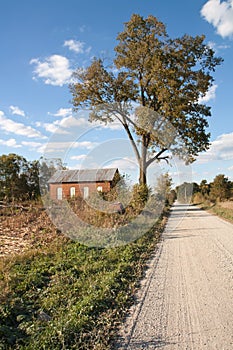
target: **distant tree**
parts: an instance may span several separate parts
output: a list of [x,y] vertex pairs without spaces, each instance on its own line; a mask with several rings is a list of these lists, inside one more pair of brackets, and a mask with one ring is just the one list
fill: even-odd
[[8,155],[4,155],[0,156],[0,196],[1,200],[8,200],[21,199],[26,197],[28,192],[27,173],[28,175],[28,161],[23,157],[12,153]]
[[203,179],[205,180],[202,180],[199,186],[199,190],[200,192],[203,196],[207,196],[209,194],[210,190],[210,186],[207,182],[207,180]]
[[210,199],[215,201],[217,200],[222,201],[230,198],[231,196],[231,188],[232,184],[226,176],[222,174],[220,174],[216,176],[213,181],[210,185]]
[[[199,99],[204,96],[213,83],[213,78],[211,74],[223,59],[215,57],[213,49],[204,43],[204,35],[194,37],[187,35],[173,39],[167,35],[165,25],[152,15],[144,19],[141,15],[133,14],[129,22],[125,23],[125,29],[117,36],[118,44],[115,48],[116,56],[111,67],[105,67],[102,59],[95,59],[87,69],[77,69],[74,75],[74,82],[70,87],[73,98],[72,102],[75,110],[83,107],[91,109],[90,121],[98,121],[108,123],[115,121],[120,122],[125,130],[132,145],[140,169],[139,184],[144,185],[147,181],[147,169],[154,161],[167,160],[169,155],[165,152],[170,150],[182,157],[188,162],[192,162],[200,151],[204,151],[208,148],[210,135],[205,131],[208,125],[207,118],[211,115],[210,108]],[[136,105],[135,113],[132,113],[132,108]],[[183,154],[183,145],[187,151]],[[174,134],[173,127],[176,132],[176,138]]]
[[164,173],[166,174],[162,174],[158,177],[157,182],[155,189],[156,198],[160,201],[164,201],[168,202],[169,196],[171,192],[172,180],[168,173]]
[[184,183],[176,187],[177,199],[182,202],[187,203],[185,202],[190,202],[193,195],[194,194],[199,191],[199,187],[197,183],[190,183],[184,182]]
[[48,162],[44,160],[41,162],[37,160],[33,161],[28,161],[23,157],[17,154],[11,153],[12,154],[4,155],[0,156],[0,200],[6,200],[10,201],[14,200],[18,200],[35,199],[39,197],[42,190],[47,189],[47,182],[57,169],[65,169],[60,159],[55,159]]
[[57,170],[65,170],[66,168],[63,164],[61,159],[59,158],[50,159],[44,158],[42,157],[39,162],[39,183],[40,191],[42,195],[47,193],[48,191],[48,181]]
[[177,196],[176,192],[173,188],[168,195],[168,203],[171,205],[176,201],[177,197]]
[[36,161],[29,162],[27,178],[28,190],[30,199],[35,199],[39,197],[40,196],[39,177],[39,162],[38,160],[34,160]]

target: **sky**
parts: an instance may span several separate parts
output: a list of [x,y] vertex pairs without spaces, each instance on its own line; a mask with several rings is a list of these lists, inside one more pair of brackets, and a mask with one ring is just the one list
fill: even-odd
[[205,97],[206,104],[212,107],[208,130],[211,134],[211,145],[208,151],[200,155],[194,163],[187,168],[175,159],[168,165],[155,164],[151,169],[149,175],[152,182],[155,173],[168,169],[175,184],[192,181],[199,183],[203,178],[210,182],[218,174],[223,174],[233,181],[233,125],[232,121],[233,83],[233,0],[220,1],[216,0],[175,1],[165,0],[113,0],[86,0],[0,0],[0,40],[1,44],[0,67],[0,154],[16,153],[29,160],[36,160],[42,157],[60,158],[69,169],[93,167],[118,167],[121,172],[131,175],[133,182],[137,175],[137,167],[135,158],[124,131],[117,124],[105,125],[90,124],[87,120],[87,114],[84,110],[77,113],[72,112],[71,95],[69,87],[75,69],[88,67],[93,57],[100,57],[109,63],[114,57],[114,48],[117,43],[116,37],[124,28],[124,23],[130,20],[131,15],[136,13],[146,17],[151,14],[164,23],[170,37],[174,38],[188,34],[194,36],[204,34],[206,37],[205,42],[215,50],[217,56],[221,56],[224,60],[213,75],[215,80],[212,88]]

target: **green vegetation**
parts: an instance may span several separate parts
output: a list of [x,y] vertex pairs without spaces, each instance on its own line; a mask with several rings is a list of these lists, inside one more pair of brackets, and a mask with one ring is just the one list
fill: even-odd
[[221,201],[229,199],[231,196],[231,188],[233,188],[233,183],[226,177],[222,174],[220,174],[216,176],[213,181],[210,185],[210,189],[209,194],[210,199],[215,202],[218,201],[222,202]]
[[198,194],[196,195],[195,195],[193,199],[193,203],[197,205],[203,209],[208,211],[214,214],[231,222],[233,222],[233,201],[216,202],[212,202],[208,199],[207,199],[203,197]]
[[214,204],[218,202],[222,202],[227,200],[233,197],[233,182],[228,179],[224,174],[218,174],[211,183],[208,184],[206,180],[202,180],[199,185],[196,183],[184,183],[176,187],[177,197],[179,201],[187,202],[191,201],[196,204],[201,203],[207,203],[207,206]]
[[223,218],[232,222],[233,222],[233,203],[230,204],[232,204],[231,208],[225,208],[218,204],[216,204],[210,208],[210,211],[215,214]]
[[199,185],[195,183],[185,183],[177,187],[176,190],[178,199],[182,202],[191,202],[221,217],[233,222],[233,182],[228,179],[225,175],[219,173],[210,184],[205,179],[201,181]]
[[155,247],[165,222],[162,218],[160,223],[137,241],[127,245],[110,249],[88,248],[78,243],[61,240],[44,249],[36,250],[14,258],[6,258],[1,261],[0,268],[0,285],[1,289],[0,298],[1,303],[0,312],[0,350],[33,349],[110,349],[115,333],[115,328],[124,315],[126,308],[133,302],[133,295],[138,284],[139,279],[142,275],[146,261]]
[[62,165],[60,160],[52,161],[28,161],[23,157],[16,154],[12,153],[7,155],[4,154],[0,156],[0,201],[10,202],[15,201],[25,201],[39,198],[41,193],[39,193],[47,188],[47,182],[56,169],[64,168]]
[[221,174],[220,174],[216,176],[212,182],[208,184],[206,180],[202,180],[199,186],[196,183],[195,189],[192,194],[193,196],[192,200],[195,203],[201,202],[199,203],[208,202],[214,204],[225,201],[233,197],[233,182],[230,181],[225,175]]
[[170,194],[171,179],[166,175],[160,177],[157,186],[156,193],[150,196],[153,204],[157,203],[164,211],[158,215],[159,221],[154,218],[150,221],[151,212],[147,211],[144,218],[146,222],[153,223],[153,227],[149,225],[146,234],[145,223],[140,221],[135,225],[144,229],[136,240],[132,241],[134,223],[148,201],[148,194],[152,192],[143,186],[136,185],[133,189],[133,197],[124,214],[108,214],[95,210],[80,199],[70,201],[70,205],[82,215],[83,221],[91,224],[90,230],[82,228],[84,238],[95,227],[108,227],[110,235],[114,237],[116,226],[124,227],[127,222],[132,223],[127,232],[130,243],[111,248],[88,247],[64,237],[49,219],[39,202],[30,207],[30,200],[26,207],[6,206],[1,209],[0,223],[2,228],[10,231],[10,235],[24,236],[26,232],[30,241],[29,248],[24,253],[1,258],[0,265],[0,350],[85,349],[98,349],[106,350],[112,348],[117,327],[122,320],[128,308],[134,300],[135,291],[144,272],[147,260],[155,248],[165,224],[169,206],[164,207],[165,202],[170,202],[174,196]]

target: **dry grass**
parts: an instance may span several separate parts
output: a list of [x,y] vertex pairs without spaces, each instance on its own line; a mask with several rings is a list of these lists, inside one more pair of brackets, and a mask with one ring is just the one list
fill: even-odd
[[230,209],[233,210],[233,201],[224,201],[226,202],[222,202],[218,203],[219,206],[226,209]]
[[21,254],[31,249],[39,248],[41,246],[46,246],[54,240],[58,240],[57,230],[47,215],[40,202],[33,202],[29,206],[25,205],[21,208],[9,207],[0,209],[0,257],[18,254]]

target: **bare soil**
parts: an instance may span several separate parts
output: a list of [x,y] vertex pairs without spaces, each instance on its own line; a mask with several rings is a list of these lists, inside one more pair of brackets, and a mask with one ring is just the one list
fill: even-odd
[[178,349],[187,350],[233,350],[233,344],[233,225],[196,207],[178,204],[173,207],[167,226],[160,243],[151,261],[144,280],[136,298],[135,304],[130,310],[129,314],[119,332],[119,339],[116,349],[158,349],[174,350]]
[[34,204],[29,207],[15,208],[16,207],[0,208],[0,257],[11,256],[23,253],[29,249],[37,248],[42,245],[46,245],[57,237],[57,232],[56,228],[52,223],[43,208],[41,204]]

